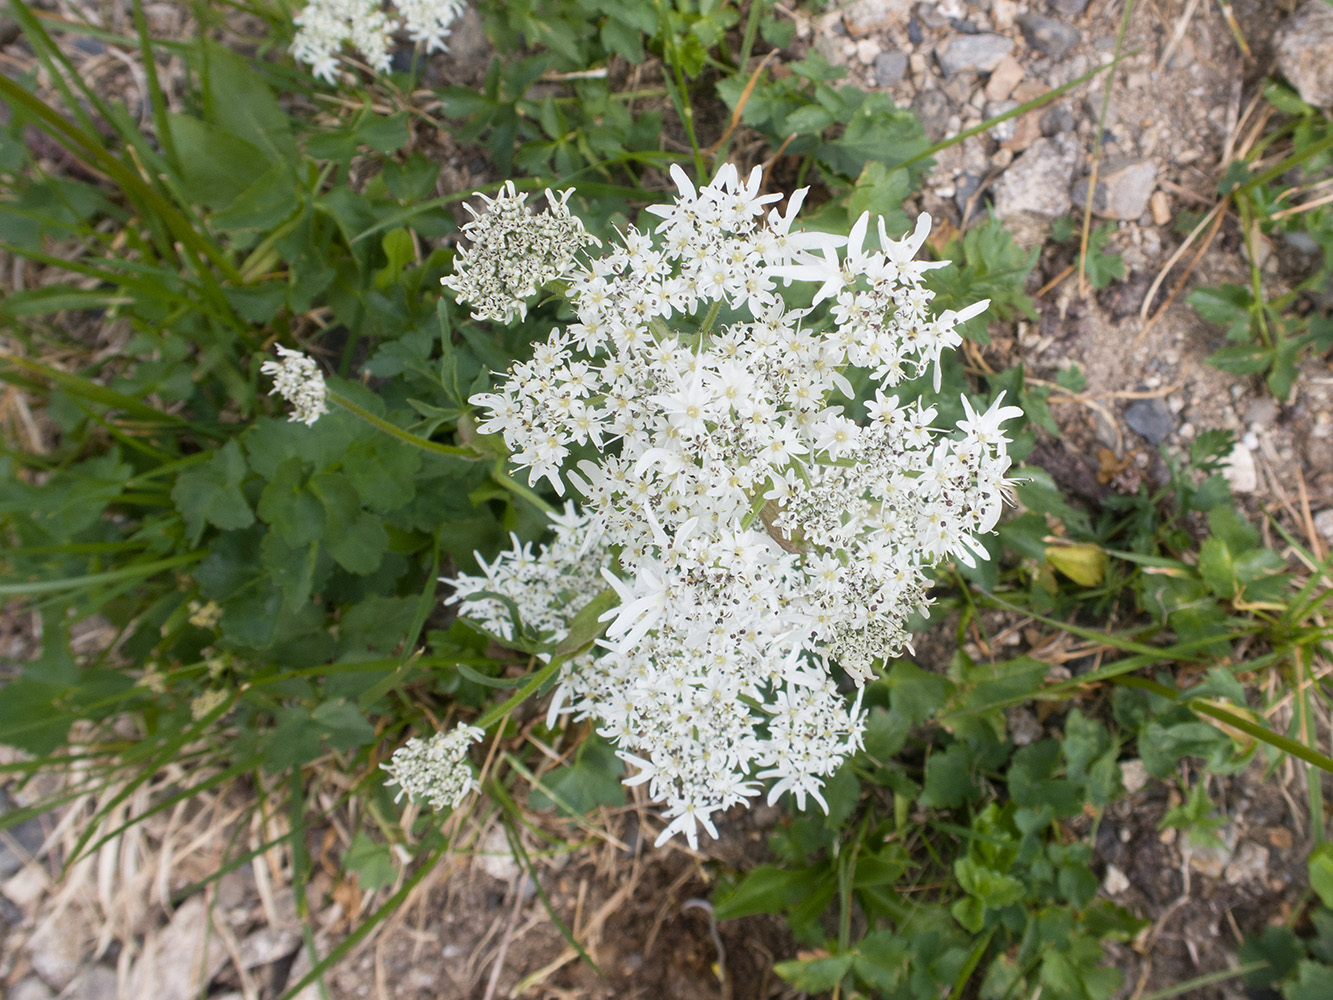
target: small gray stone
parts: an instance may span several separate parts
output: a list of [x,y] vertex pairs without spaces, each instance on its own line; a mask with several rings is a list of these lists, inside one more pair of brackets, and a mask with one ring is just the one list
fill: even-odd
[[1027,14],[1018,18],[1018,22],[1025,38],[1029,44],[1048,56],[1059,58],[1072,49],[1080,40],[1081,36],[1079,30],[1058,19],[1036,14]]
[[[975,174],[965,173],[957,176],[954,181],[955,191],[954,199],[961,216],[967,213],[969,205],[974,196],[981,187],[982,177]],[[979,202],[972,205],[972,217],[974,218],[978,215]]]
[[1073,132],[1076,127],[1077,121],[1074,111],[1063,103],[1045,111],[1042,116],[1040,124],[1042,135],[1048,137],[1063,133]]
[[921,2],[916,5],[915,16],[919,22],[929,28],[937,29],[949,26],[950,18],[938,8],[937,2]]
[[860,38],[873,34],[879,34],[894,24],[900,25],[906,22],[910,15],[913,4],[911,0],[855,0],[843,9],[842,22],[848,34],[853,38]]
[[1063,15],[1070,16],[1076,16],[1083,13],[1088,4],[1089,0],[1048,0],[1048,5]]
[[1324,0],[1307,0],[1304,4],[1288,17],[1275,35],[1274,46],[1278,70],[1295,88],[1303,100],[1312,105],[1327,108],[1333,107],[1333,28],[1333,7]]
[[114,969],[99,964],[88,967],[71,986],[64,996],[70,1000],[117,1000],[117,975]]
[[52,1000],[55,994],[37,976],[28,976],[15,985],[8,993],[8,1000]]
[[1152,444],[1161,442],[1175,430],[1175,418],[1166,403],[1161,398],[1149,398],[1135,401],[1124,411],[1125,424]]
[[1069,188],[1071,179],[1081,156],[1080,147],[1070,135],[1063,134],[1050,138],[1037,139],[1012,163],[994,187],[994,213],[1008,225],[1017,243],[1024,247],[1039,246],[1044,240],[1052,220],[1068,213],[1070,206]]
[[[992,126],[987,133],[998,143],[1006,142],[1014,138],[1017,126],[1017,118],[1011,118]],[[989,120],[1019,107],[1019,102],[1011,100],[987,102],[984,112],[985,118]]]
[[[6,878],[14,873],[39,850],[44,840],[44,834],[39,817],[32,817],[7,830],[7,841],[0,841],[0,879]],[[0,788],[0,815],[4,815],[15,807],[13,800]],[[18,849],[17,853],[10,848],[8,838],[12,838]]]
[[1014,48],[1013,40],[1000,35],[988,33],[952,36],[935,48],[935,56],[942,72],[948,77],[961,73],[987,73],[994,69]]
[[1258,882],[1266,877],[1269,864],[1269,852],[1267,848],[1253,842],[1248,841],[1241,844],[1225,870],[1224,876],[1227,883],[1237,885],[1247,882]]
[[[1136,220],[1144,214],[1156,185],[1156,167],[1150,160],[1106,164],[1099,173],[1093,199],[1092,212],[1100,217],[1119,220]],[[1076,185],[1073,197],[1075,203],[1081,207],[1086,204],[1088,182],[1086,177]]]
[[880,87],[889,87],[901,80],[905,74],[908,66],[908,56],[899,50],[889,52],[880,52],[874,59],[874,69],[876,85]]
[[1313,519],[1315,528],[1323,537],[1329,543],[1333,543],[1333,507],[1315,514]]
[[948,98],[938,89],[930,89],[921,92],[913,102],[912,106],[928,137],[933,141],[941,140],[947,130],[947,122],[953,111]]

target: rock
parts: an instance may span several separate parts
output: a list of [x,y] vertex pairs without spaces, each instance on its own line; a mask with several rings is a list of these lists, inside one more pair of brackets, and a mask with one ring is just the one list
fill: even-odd
[[1130,759],[1121,763],[1121,781],[1127,793],[1132,794],[1145,787],[1149,779],[1146,768],[1141,759]]
[[[1002,143],[1012,140],[1016,134],[1017,126],[1017,118],[1011,118],[992,126],[987,132],[998,143]],[[990,119],[1011,111],[1019,106],[1018,102],[1010,100],[988,102],[984,112],[986,119]]]
[[1175,419],[1168,406],[1161,398],[1150,398],[1136,401],[1125,410],[1124,417],[1126,424],[1133,430],[1154,445],[1166,438],[1175,430]]
[[1081,34],[1077,29],[1057,19],[1037,14],[1027,14],[1018,18],[1018,23],[1028,44],[1045,54],[1054,58],[1060,58],[1080,42]]
[[913,5],[913,0],[855,0],[842,10],[842,22],[848,34],[855,39],[882,32],[894,24],[903,25],[910,15]]
[[1018,245],[1028,248],[1040,245],[1044,240],[1052,220],[1067,214],[1070,209],[1069,184],[1082,153],[1076,141],[1067,134],[1050,138],[1037,139],[1018,157],[994,186],[994,214],[1008,225]]
[[1289,16],[1275,35],[1274,46],[1278,70],[1293,86],[1307,103],[1324,108],[1333,108],[1333,42],[1333,7],[1324,0],[1306,0],[1305,4]]
[[1041,724],[1034,713],[1026,707],[1020,706],[1008,710],[1007,715],[1008,726],[1011,738],[1015,745],[1024,746],[1034,743],[1041,739],[1044,734]]
[[104,965],[96,964],[88,967],[62,996],[67,1000],[117,1000],[117,975],[115,970]]
[[55,994],[37,976],[29,976],[17,983],[7,994],[8,1000],[52,1000]]
[[1230,484],[1234,493],[1254,493],[1258,485],[1258,476],[1252,453],[1242,442],[1237,442],[1221,469],[1221,473]]
[[1230,863],[1226,867],[1224,874],[1225,880],[1232,885],[1238,885],[1244,882],[1257,881],[1266,878],[1269,862],[1269,853],[1268,849],[1253,842],[1247,841],[1240,846]]
[[[44,840],[44,835],[39,817],[34,816],[8,829],[6,838],[0,841],[0,879],[5,879],[16,872],[38,852]],[[15,808],[15,802],[0,788],[0,816]]]
[[948,120],[952,112],[952,108],[948,99],[942,92],[936,89],[929,89],[921,92],[913,102],[913,110],[919,119],[926,134],[933,141],[940,141],[946,133]]
[[1273,425],[1279,417],[1279,405],[1271,396],[1265,395],[1257,398],[1247,406],[1244,415],[1244,423],[1252,428],[1264,428]]
[[1314,515],[1313,520],[1315,529],[1321,534],[1327,543],[1333,544],[1333,509],[1329,509],[1320,512]]
[[1014,47],[1014,40],[1000,35],[988,33],[979,33],[975,35],[953,36],[934,48],[935,56],[942,72],[948,77],[961,73],[988,73],[995,69],[1005,57],[1011,53]]
[[1042,115],[1040,124],[1042,135],[1049,137],[1062,133],[1072,132],[1076,127],[1078,121],[1072,109],[1062,104],[1046,110]]
[[1158,226],[1166,226],[1171,220],[1172,216],[1169,198],[1164,191],[1158,190],[1151,195],[1149,204],[1154,224]]
[[1108,865],[1105,878],[1102,886],[1109,896],[1117,896],[1129,889],[1131,884],[1127,876],[1116,865]]
[[915,13],[915,19],[921,24],[932,29],[944,28],[950,24],[950,17],[934,2],[927,2],[923,1],[916,4]]
[[1184,852],[1187,857],[1189,867],[1206,878],[1220,879],[1233,857],[1231,849],[1224,845],[1208,844],[1198,848],[1190,844]]
[[856,42],[854,46],[857,60],[863,65],[868,66],[872,65],[881,53],[881,49],[877,41],[869,37]]
[[1021,64],[1011,55],[1006,55],[992,72],[985,89],[986,99],[990,101],[1002,101],[1007,100],[1023,77],[1025,72]]
[[212,979],[227,960],[226,948],[209,926],[210,914],[200,894],[189,896],[177,909],[166,927],[146,933],[141,951],[129,972],[127,996],[187,997],[196,995]]
[[881,52],[874,58],[874,66],[875,82],[878,87],[887,88],[901,80],[904,76],[908,67],[908,56],[899,50],[890,52]]
[[955,189],[954,200],[961,216],[969,216],[969,206],[971,217],[976,217],[980,206],[979,200],[974,201],[974,197],[981,188],[983,178],[975,174],[965,173],[957,176],[954,183]]
[[27,951],[33,969],[46,984],[59,991],[64,991],[83,968],[86,960],[86,951],[91,949],[94,937],[85,921],[66,912],[57,919],[48,918],[40,924],[27,941]]
[[[1099,173],[1093,199],[1093,213],[1103,218],[1135,221],[1144,214],[1156,185],[1156,165],[1149,161],[1130,161],[1108,166]],[[1076,187],[1073,196],[1074,203],[1082,207],[1086,202],[1087,179],[1082,179]]]
[[1087,7],[1089,0],[1048,0],[1049,6],[1065,16],[1076,16],[1082,13]]

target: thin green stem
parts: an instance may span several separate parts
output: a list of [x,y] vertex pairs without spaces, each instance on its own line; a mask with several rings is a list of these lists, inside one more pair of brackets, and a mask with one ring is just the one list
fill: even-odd
[[334,390],[327,390],[327,399],[371,425],[403,442],[427,452],[470,460],[478,460],[487,456],[473,448],[440,444],[412,433],[370,412]]
[[523,499],[547,515],[557,515],[562,512],[544,499],[531,488],[512,478],[503,469],[501,465],[497,465],[491,476],[492,481],[504,489]]

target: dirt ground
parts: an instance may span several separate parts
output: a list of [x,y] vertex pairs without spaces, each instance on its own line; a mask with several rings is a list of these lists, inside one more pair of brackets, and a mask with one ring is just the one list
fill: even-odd
[[[973,359],[998,370],[1021,360],[1031,377],[1047,380],[1076,363],[1088,378],[1085,391],[1054,401],[1063,434],[1042,441],[1036,457],[1075,497],[1092,506],[1110,489],[1129,490],[1161,473],[1156,442],[1178,451],[1208,428],[1231,428],[1241,439],[1229,474],[1241,503],[1300,528],[1298,497],[1333,508],[1333,370],[1326,359],[1308,358],[1289,401],[1274,401],[1258,380],[1227,376],[1203,363],[1221,337],[1183,303],[1190,286],[1249,280],[1236,224],[1228,219],[1179,294],[1166,307],[1182,269],[1154,284],[1182,241],[1177,218],[1209,208],[1227,154],[1244,147],[1260,81],[1273,71],[1272,37],[1290,5],[1241,0],[1230,5],[1251,54],[1242,53],[1218,3],[1148,0],[1134,8],[1100,136],[1104,164],[1151,164],[1153,208],[1118,222],[1108,248],[1124,255],[1128,275],[1101,292],[1080,288],[1071,246],[1045,242],[1029,290],[1037,293],[1038,319],[992,326],[993,343]],[[756,918],[715,924],[706,900],[720,877],[763,861],[776,811],[759,808],[727,817],[720,842],[654,850],[641,806],[593,816],[578,830],[549,819],[523,835],[536,878],[516,865],[495,817],[478,817],[460,833],[467,848],[448,857],[415,889],[382,931],[354,949],[327,978],[331,997],[409,1000],[773,998],[792,995],[770,967],[798,950],[779,920]],[[13,1000],[187,995],[191,975],[206,970],[210,997],[275,996],[310,967],[294,929],[296,905],[286,860],[271,851],[183,902],[173,897],[219,861],[216,831],[237,820],[246,789],[234,789],[211,804],[152,820],[57,880],[62,852],[71,842],[71,812],[41,816],[0,837],[0,980]],[[1210,791],[1225,804],[1224,849],[1197,849],[1157,824],[1180,793],[1143,775],[1133,760],[1124,762],[1128,796],[1110,808],[1096,831],[1096,869],[1107,895],[1152,922],[1138,941],[1108,953],[1126,977],[1122,1000],[1230,966],[1242,935],[1284,918],[1303,891],[1311,821],[1302,803],[1304,775],[1292,762],[1210,782]],[[1122,0],[943,0],[934,4],[864,0],[817,16],[799,12],[796,52],[813,45],[858,83],[916,108],[935,138],[970,128],[1004,105],[1073,80],[1110,58],[1123,12]],[[974,225],[1004,183],[1044,141],[1067,144],[1073,173],[1085,172],[1100,128],[1102,89],[1096,82],[998,135],[979,135],[940,155],[921,203],[941,227]],[[323,874],[307,889],[321,955],[382,900],[341,875],[347,832],[335,824],[308,845]],[[997,101],[993,71],[945,73],[939,50],[982,34],[1011,39],[1013,87]],[[468,81],[489,61],[475,15],[467,15],[451,56],[431,61],[431,82]],[[1297,247],[1268,245],[1264,276],[1278,289],[1306,263]],[[73,54],[133,98],[134,77],[100,51]],[[456,155],[443,176],[455,190],[481,179],[486,165]],[[1023,30],[1027,14],[1053,19],[1073,31],[1036,45]],[[6,661],[22,661],[26,639],[22,620],[0,624]],[[949,640],[927,635],[917,644],[922,665],[942,668]],[[123,10],[109,6],[60,10],[122,30]],[[1189,992],[1193,1000],[1237,1000],[1245,994],[1234,981]],[[148,4],[154,27],[179,28],[179,7]],[[552,912],[599,965],[601,977],[568,945]],[[1110,484],[1098,480],[1108,450],[1120,471]],[[1040,722],[1019,712],[1012,726],[1040,732]],[[200,957],[198,929],[209,927],[210,957]],[[258,845],[266,830],[246,829],[242,839]]]

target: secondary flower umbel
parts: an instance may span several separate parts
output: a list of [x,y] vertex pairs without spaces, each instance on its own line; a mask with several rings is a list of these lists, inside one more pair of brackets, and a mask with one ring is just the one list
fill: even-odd
[[336,80],[337,56],[344,42],[350,42],[375,71],[383,73],[390,69],[390,47],[393,33],[404,28],[414,43],[425,43],[428,53],[445,49],[451,26],[464,9],[463,0],[397,0],[396,7],[400,18],[391,17],[380,0],[311,0],[293,19],[298,28],[291,50],[297,60],[311,66],[313,74],[331,84]]
[[[670,817],[662,839],[682,832],[692,845],[718,812],[756,795],[767,780],[770,802],[784,792],[823,803],[822,784],[860,744],[863,717],[835,690],[833,663],[861,684],[884,659],[909,646],[906,618],[928,607],[926,568],[948,557],[969,565],[987,553],[977,537],[998,520],[1009,462],[1000,424],[1022,412],[997,400],[946,436],[934,429],[935,408],[899,402],[889,391],[905,379],[937,371],[942,353],[961,343],[955,325],[985,309],[986,302],[932,316],[922,273],[935,265],[913,259],[930,227],[924,214],[909,238],[894,242],[879,221],[880,249],[865,247],[870,218],[862,215],[847,238],[793,228],[803,190],[779,214],[757,168],[745,180],[728,164],[702,189],[673,167],[678,197],[649,211],[659,220],[651,233],[630,226],[611,252],[564,276],[577,321],[555,331],[493,391],[472,398],[489,412],[478,430],[503,435],[516,464],[562,493],[571,485],[582,495],[583,514],[558,521],[554,546],[536,560],[553,579],[587,579],[596,568],[619,597],[599,653],[564,665],[554,708],[593,718]],[[523,617],[549,622],[548,592],[526,586],[535,557],[519,546],[485,568],[485,579],[460,578],[459,595],[483,589],[510,597]],[[795,281],[815,283],[822,314],[787,308],[779,289]],[[498,604],[482,617],[504,635],[508,612]],[[599,457],[565,468],[575,445],[590,446]],[[466,264],[486,270],[497,265],[478,244]]]
[[293,411],[288,419],[311,425],[321,416],[327,413],[325,381],[316,362],[300,352],[276,345],[279,361],[264,361],[261,367],[261,373],[272,376],[274,381],[269,395],[279,395],[293,405]]

